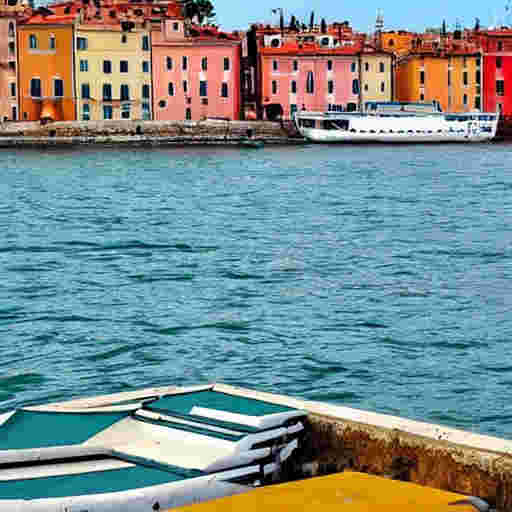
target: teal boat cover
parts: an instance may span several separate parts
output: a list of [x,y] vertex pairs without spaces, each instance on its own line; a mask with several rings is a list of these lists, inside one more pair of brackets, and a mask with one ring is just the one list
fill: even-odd
[[88,413],[49,412],[18,410],[0,427],[0,450],[29,449],[80,444],[130,414],[130,412]]
[[95,471],[76,474],[5,481],[0,481],[0,499],[32,499],[57,498],[98,494],[113,492],[119,492],[178,481],[203,475],[202,471],[179,468],[162,470],[151,467],[134,466],[132,467],[101,471]]
[[232,413],[259,417],[271,414],[294,411],[295,409],[255,399],[240,396],[236,396],[212,390],[204,390],[181,394],[165,396],[144,406],[146,409],[179,417],[188,418],[204,423],[249,433],[260,432],[258,428],[232,422],[192,415],[191,411],[194,406]]

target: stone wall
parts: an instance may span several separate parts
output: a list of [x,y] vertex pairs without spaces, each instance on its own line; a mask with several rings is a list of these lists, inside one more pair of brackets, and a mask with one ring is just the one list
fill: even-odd
[[127,142],[133,139],[140,142],[171,142],[175,140],[184,143],[188,141],[204,142],[234,142],[246,139],[249,131],[254,138],[271,142],[279,140],[285,142],[289,139],[298,140],[296,132],[291,124],[281,125],[277,123],[262,121],[255,122],[212,120],[203,121],[111,121],[89,122],[56,122],[43,125],[36,122],[9,122],[0,124],[0,143],[12,139],[21,144],[24,138],[28,143],[36,141],[43,142],[52,142],[45,139],[55,138],[55,142],[75,141],[80,142]]

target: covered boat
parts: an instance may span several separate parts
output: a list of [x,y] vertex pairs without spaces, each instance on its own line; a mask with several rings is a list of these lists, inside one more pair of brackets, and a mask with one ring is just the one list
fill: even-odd
[[397,142],[401,143],[452,142],[483,142],[495,139],[499,117],[497,113],[448,113],[440,112],[434,105],[395,103],[380,103],[374,102],[368,105],[365,112],[312,112],[302,111],[295,114],[295,121],[297,129],[303,137],[314,142],[363,142],[370,143],[381,142],[388,143]]
[[224,392],[212,385],[185,389],[167,388],[130,393],[128,401],[126,395],[95,398],[21,409],[0,415],[0,510],[37,512],[61,510],[91,512],[157,510],[244,492],[264,479],[273,477],[279,472],[281,464],[298,448],[303,428],[302,422],[305,412]]

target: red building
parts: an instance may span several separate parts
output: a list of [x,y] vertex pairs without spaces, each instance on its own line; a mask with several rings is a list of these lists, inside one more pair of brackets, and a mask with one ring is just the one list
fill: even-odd
[[483,57],[483,109],[486,111],[500,111],[506,124],[511,124],[512,118],[512,28],[485,32],[481,37]]

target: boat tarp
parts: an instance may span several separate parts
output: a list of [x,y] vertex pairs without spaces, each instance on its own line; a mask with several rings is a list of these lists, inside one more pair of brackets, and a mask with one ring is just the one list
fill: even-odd
[[88,413],[50,412],[18,410],[0,427],[0,450],[44,448],[54,446],[63,446],[79,444],[127,416],[130,412]]
[[0,481],[0,499],[33,499],[56,498],[118,492],[141,488],[183,480],[204,475],[201,471],[181,468],[161,470],[156,468],[136,465],[131,467],[101,471],[27,479]]
[[197,421],[213,425],[221,426],[243,432],[258,432],[260,429],[246,425],[191,414],[193,407],[201,407],[221,411],[243,415],[259,417],[272,414],[294,411],[295,409],[255,399],[239,396],[232,395],[212,390],[203,390],[188,393],[164,396],[154,402],[145,406],[146,409],[177,416],[194,418]]
[[245,494],[222,498],[201,504],[173,509],[173,512],[206,512],[233,511],[258,512],[263,509],[267,512],[317,512],[321,510],[325,512],[393,512],[401,511],[414,512],[474,512],[475,508],[465,502],[465,497],[454,493],[371,475],[353,472],[345,472],[337,474],[281,484],[262,487]]

